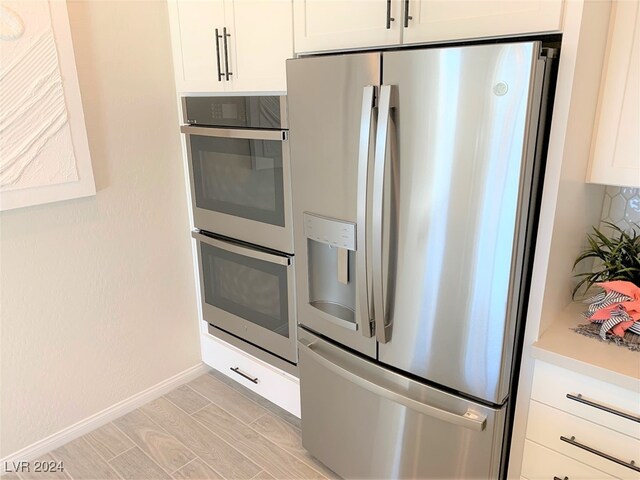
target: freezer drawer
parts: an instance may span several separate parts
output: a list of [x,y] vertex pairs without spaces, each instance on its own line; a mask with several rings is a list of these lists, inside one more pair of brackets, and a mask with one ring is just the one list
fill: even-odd
[[377,478],[482,479],[497,478],[505,417],[505,409],[492,409],[421,384],[354,355],[321,339],[305,330],[299,329],[299,359],[302,415],[302,439],[304,447],[314,456],[344,478]]

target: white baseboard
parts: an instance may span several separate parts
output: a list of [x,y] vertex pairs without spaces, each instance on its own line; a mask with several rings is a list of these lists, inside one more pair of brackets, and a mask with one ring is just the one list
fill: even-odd
[[30,461],[83,435],[151,401],[205,373],[211,369],[206,364],[200,363],[109,407],[53,434],[45,438],[0,459],[0,473],[5,473],[5,465],[21,461]]

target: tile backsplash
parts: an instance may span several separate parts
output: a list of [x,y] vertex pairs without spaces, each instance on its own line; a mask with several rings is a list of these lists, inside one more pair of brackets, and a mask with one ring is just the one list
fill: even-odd
[[633,228],[633,223],[640,223],[640,189],[623,187],[608,186],[605,191],[601,218],[602,222],[607,221],[615,224],[620,228],[626,230]]

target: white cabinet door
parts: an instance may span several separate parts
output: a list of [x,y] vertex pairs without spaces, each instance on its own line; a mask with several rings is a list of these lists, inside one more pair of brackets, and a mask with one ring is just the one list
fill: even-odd
[[[562,9],[562,0],[478,0],[462,1],[440,0],[409,0],[405,5],[402,21],[408,25],[403,32],[403,43],[416,43],[519,34],[526,33],[559,31],[561,27]],[[410,18],[406,19],[407,14]]]
[[596,122],[595,138],[588,181],[595,183],[633,187],[640,187],[640,6],[637,1],[616,1],[613,5],[607,49],[606,65],[604,69],[600,95],[599,113]]
[[401,6],[401,0],[294,0],[294,15],[295,49],[297,53],[343,49],[350,49],[399,44],[401,40],[401,24],[400,20]]
[[227,0],[225,7],[227,15],[226,28],[231,35],[228,39],[229,45],[231,80],[227,90],[238,91],[286,91],[286,59],[293,57],[293,25],[291,0]]
[[217,92],[224,91],[226,86],[224,79],[220,79],[218,74],[224,72],[223,67],[218,68],[218,60],[224,62],[224,55],[222,42],[223,38],[216,39],[216,28],[221,36],[225,21],[225,5],[223,0],[174,0],[169,3],[169,11],[172,28],[172,38],[177,88],[179,92]]

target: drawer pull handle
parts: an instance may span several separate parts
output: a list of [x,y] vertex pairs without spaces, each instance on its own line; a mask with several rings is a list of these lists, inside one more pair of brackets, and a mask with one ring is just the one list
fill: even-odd
[[230,370],[237,374],[254,383],[254,384],[258,384],[258,378],[256,377],[251,377],[250,375],[246,374],[239,369],[239,367],[231,367]]
[[569,477],[565,476],[562,478],[555,476],[554,475],[553,480],[569,480]]
[[640,472],[640,467],[637,466],[634,460],[627,462],[624,461],[588,446],[575,441],[575,435],[568,438],[564,436],[560,436],[560,440],[601,457],[623,466],[624,466],[635,471]]
[[600,404],[584,398],[581,394],[575,395],[571,394],[567,394],[566,398],[607,412],[624,418],[632,421],[640,423],[640,417],[635,416]]

